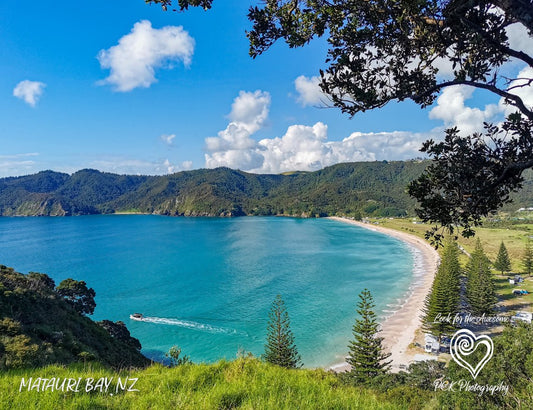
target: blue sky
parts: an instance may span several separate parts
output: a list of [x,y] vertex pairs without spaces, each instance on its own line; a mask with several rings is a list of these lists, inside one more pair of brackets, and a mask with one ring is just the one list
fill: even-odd
[[[429,137],[438,138],[444,126],[457,125],[476,131],[483,120],[499,119],[504,111],[496,97],[462,88],[450,89],[434,106],[424,110],[410,102],[392,103],[383,109],[356,115],[353,120],[336,109],[317,108],[321,97],[312,78],[323,65],[326,49],[324,41],[316,41],[306,48],[291,50],[281,42],[253,61],[249,56],[245,30],[251,27],[246,17],[249,0],[215,1],[211,11],[194,9],[184,13],[164,12],[156,5],[148,6],[141,0],[92,1],[75,3],[58,0],[51,2],[3,2],[0,6],[0,176],[22,175],[48,169],[72,173],[85,167],[120,173],[158,174],[205,167],[228,166],[254,172],[281,172],[294,169],[313,170],[338,162],[365,160],[404,159],[416,157],[421,142]],[[524,67],[512,67],[516,73]]]

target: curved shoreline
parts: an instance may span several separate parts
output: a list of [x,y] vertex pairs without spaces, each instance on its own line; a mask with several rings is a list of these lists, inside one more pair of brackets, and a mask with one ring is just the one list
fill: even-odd
[[[408,352],[409,345],[414,341],[416,331],[421,327],[421,317],[425,299],[431,288],[440,258],[435,249],[422,239],[413,235],[388,228],[340,217],[329,217],[328,219],[350,224],[388,235],[400,240],[420,252],[421,269],[424,274],[414,278],[406,299],[399,309],[386,318],[382,324],[380,335],[383,339],[384,351],[391,353],[391,372],[399,371],[404,366],[408,366],[413,359],[416,352]],[[350,366],[346,361],[329,367],[329,369],[338,372],[350,371]]]

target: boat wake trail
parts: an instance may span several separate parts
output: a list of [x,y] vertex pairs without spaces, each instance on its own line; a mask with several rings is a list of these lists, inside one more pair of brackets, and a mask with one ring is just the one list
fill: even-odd
[[238,331],[234,329],[230,329],[197,322],[178,319],[170,318],[148,317],[144,316],[142,321],[152,323],[168,325],[174,326],[178,326],[184,328],[212,333],[233,334],[242,334],[246,335],[245,333]]

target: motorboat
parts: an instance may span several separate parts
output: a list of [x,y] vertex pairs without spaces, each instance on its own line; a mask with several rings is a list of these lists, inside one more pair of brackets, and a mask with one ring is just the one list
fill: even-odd
[[143,321],[144,317],[143,318],[143,314],[139,313],[134,313],[130,315],[130,319],[138,321]]

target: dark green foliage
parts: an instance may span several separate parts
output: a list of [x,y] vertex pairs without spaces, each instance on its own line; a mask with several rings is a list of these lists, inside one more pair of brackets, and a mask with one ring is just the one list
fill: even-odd
[[493,313],[497,301],[493,279],[490,270],[490,262],[484,253],[479,237],[474,251],[472,254],[467,266],[467,275],[466,292],[467,300],[470,306],[471,313],[478,316],[485,314],[489,314]]
[[290,319],[281,295],[277,295],[272,305],[269,315],[269,320],[267,330],[267,342],[265,346],[265,351],[263,358],[265,361],[285,368],[296,368],[301,366],[301,359],[294,341],[294,337],[290,327]]
[[522,259],[525,274],[531,276],[533,272],[533,246],[532,246],[530,238],[528,238],[525,245],[524,252]]
[[501,272],[502,276],[505,272],[509,272],[511,269],[511,262],[509,257],[508,252],[503,242],[502,240],[497,257],[493,264],[495,269]]
[[[459,225],[462,234],[465,238],[474,235],[474,228],[482,224],[482,218],[495,212],[514,198],[510,195],[522,189],[524,181],[523,171],[533,165],[533,158],[531,152],[533,137],[531,130],[533,122],[521,120],[519,116],[509,118],[507,123],[500,128],[486,125],[486,133],[462,138],[456,128],[447,130],[445,140],[441,142],[427,141],[423,146],[422,151],[428,153],[434,160],[421,176],[409,184],[408,193],[419,201],[420,206],[415,212],[424,222],[437,223],[453,234]],[[443,237],[437,227],[427,233],[438,245]]]
[[359,296],[360,300],[357,306],[357,312],[359,316],[356,320],[352,330],[354,338],[349,344],[349,356],[347,361],[351,366],[350,377],[355,381],[359,383],[365,383],[370,381],[376,377],[387,372],[389,363],[385,360],[391,355],[383,353],[382,344],[383,338],[377,336],[379,325],[374,309],[375,305],[372,295],[368,289],[364,289]]
[[[255,57],[266,51],[276,40],[283,40],[291,47],[304,46],[317,37],[326,36],[329,47],[325,70],[321,70],[321,88],[330,98],[334,106],[351,115],[371,109],[382,107],[391,101],[410,99],[423,107],[431,105],[441,89],[456,84],[464,84],[489,90],[509,100],[509,103],[523,109],[523,102],[510,92],[508,84],[496,69],[513,57],[532,66],[531,56],[509,47],[506,29],[510,21],[519,21],[533,31],[533,11],[520,0],[499,1],[449,1],[443,2],[428,0],[414,2],[406,0],[392,2],[385,0],[368,0],[310,1],[302,2],[278,0],[250,7],[249,18],[254,24],[248,35],[251,55]],[[453,75],[444,82],[439,76],[439,58],[453,62]],[[503,13],[493,13],[494,5],[503,8]]]
[[[211,9],[212,0],[176,0],[180,11],[186,10],[190,7],[201,7],[205,10]],[[171,6],[174,0],[145,0],[145,2],[150,4],[153,3],[157,4],[161,4],[162,9],[165,11]],[[177,11],[174,8],[173,11]]]
[[408,372],[405,382],[411,386],[415,386],[421,389],[428,390],[432,390],[434,387],[434,382],[445,375],[445,371],[446,363],[433,360],[429,360],[425,361],[415,362],[409,365]]
[[170,367],[173,367],[181,365],[188,364],[192,363],[192,362],[189,357],[190,356],[184,355],[180,357],[182,351],[180,347],[178,346],[172,346],[169,351],[165,353],[165,357],[170,360]]
[[92,315],[96,306],[95,300],[94,299],[96,295],[94,289],[87,287],[85,281],[77,281],[70,278],[62,281],[56,289],[57,294],[61,296],[74,307],[75,310],[82,314]]
[[114,322],[107,320],[103,320],[96,323],[102,327],[108,332],[110,336],[130,346],[139,351],[140,351],[142,347],[138,339],[132,337],[124,322],[120,321]]
[[123,324],[104,321],[102,327],[81,314],[68,302],[53,289],[53,282],[47,275],[34,273],[24,275],[0,264],[0,368],[33,367],[53,363],[68,363],[80,361],[97,360],[103,364],[117,368],[146,365],[149,361],[141,355],[139,342],[131,337]]
[[[434,279],[431,291],[426,298],[424,307],[423,326],[424,329],[439,337],[444,334],[448,334],[455,331],[455,325],[453,324],[453,319],[459,311],[460,293],[460,266],[458,258],[458,254],[459,250],[456,243],[450,239],[446,243],[442,255],[441,261]],[[449,316],[452,320],[443,320],[441,319]]]
[[33,272],[29,272],[27,276],[29,280],[31,290],[48,289],[52,290],[55,288],[55,284],[54,280],[45,274]]

